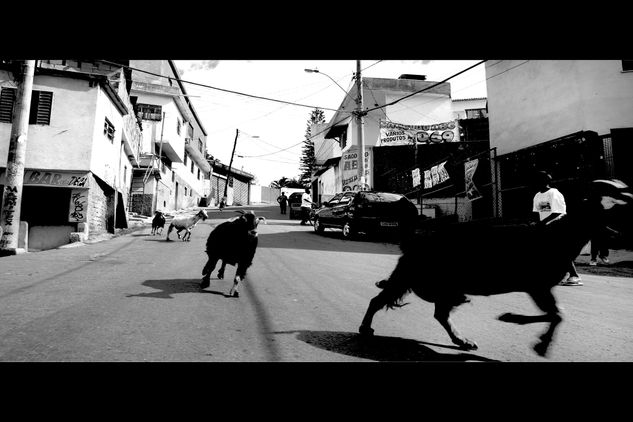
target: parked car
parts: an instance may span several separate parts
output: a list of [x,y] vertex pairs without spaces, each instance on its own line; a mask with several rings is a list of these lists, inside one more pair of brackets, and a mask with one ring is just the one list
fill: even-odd
[[303,192],[294,192],[290,194],[288,201],[289,209],[289,218],[292,219],[296,218],[300,218],[302,197]]
[[362,232],[368,234],[383,233],[402,234],[406,231],[415,229],[419,214],[416,206],[404,196],[395,193],[368,191],[349,191],[336,194],[333,198],[323,204],[321,208],[315,212],[313,222],[314,230],[320,234],[327,228],[341,229],[344,238],[351,238]]

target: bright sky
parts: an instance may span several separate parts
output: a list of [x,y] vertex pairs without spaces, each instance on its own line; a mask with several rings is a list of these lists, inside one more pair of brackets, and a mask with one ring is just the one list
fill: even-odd
[[[309,107],[290,105],[229,93],[185,83],[186,89],[207,133],[207,151],[225,164],[229,164],[237,128],[240,133],[232,166],[254,175],[258,184],[267,186],[273,181],[283,177],[298,178],[300,171],[299,167],[308,119],[314,107],[337,109],[345,96],[344,91],[325,75],[305,72],[305,68],[316,69],[328,75],[347,91],[353,84],[352,75],[356,70],[356,60],[307,61],[303,60],[229,60],[225,61],[203,60],[194,61],[176,60],[176,64],[184,80],[249,94],[308,105]],[[418,74],[427,76],[427,81],[440,81],[478,62],[478,60],[384,60],[362,60],[361,65],[361,77],[397,78],[402,74]],[[483,64],[449,81],[453,99],[486,97],[485,69]],[[326,121],[330,120],[335,112],[325,110]]]

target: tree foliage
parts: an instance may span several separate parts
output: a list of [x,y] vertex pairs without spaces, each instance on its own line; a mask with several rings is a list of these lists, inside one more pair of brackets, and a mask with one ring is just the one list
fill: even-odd
[[313,124],[325,123],[325,118],[324,111],[318,108],[311,111],[310,117],[307,122],[304,144],[303,146],[300,167],[301,173],[299,177],[299,181],[303,187],[309,187],[311,183],[311,179],[313,171],[316,170],[316,159],[313,140],[311,138],[314,134],[311,133]]
[[291,179],[286,177],[283,177],[278,180],[276,180],[270,183],[270,187],[275,188],[281,188],[285,187],[290,188],[303,188],[303,186],[301,182],[295,179]]

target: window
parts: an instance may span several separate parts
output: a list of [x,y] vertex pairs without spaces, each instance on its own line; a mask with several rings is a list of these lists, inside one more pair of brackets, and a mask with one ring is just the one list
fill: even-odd
[[16,88],[2,88],[0,94],[0,122],[8,123],[12,123],[13,104],[14,104],[16,93]]
[[347,143],[347,130],[346,130],[340,134],[340,148],[343,149],[344,149]]
[[125,164],[124,166],[123,179],[124,183],[126,183],[127,170],[127,166]]
[[480,109],[467,109],[465,110],[467,119],[482,118],[486,118],[487,114],[486,109],[482,108]]
[[[41,91],[33,90],[32,93],[30,113],[29,120],[29,124],[33,124],[50,125],[50,120],[52,105],[52,99],[53,93],[48,91]],[[12,123],[13,106],[15,102],[17,91],[15,88],[2,88],[0,95],[0,122],[8,123]]]
[[194,163],[192,160],[191,165],[190,169],[191,168],[192,175],[194,172]]
[[187,195],[188,190],[187,187],[184,187],[184,196],[188,196]]
[[113,142],[114,139],[115,129],[114,125],[109,121],[107,117],[105,118],[104,127],[104,135]]
[[181,135],[181,126],[182,124],[180,119],[178,117],[177,120],[177,125],[176,130],[178,135]]
[[171,181],[174,182],[175,180],[175,173],[173,170],[171,176]]
[[200,180],[200,175],[201,173],[199,168],[197,171],[197,179]]
[[157,121],[162,121],[162,106],[158,105],[146,104],[141,103],[136,105],[136,112],[139,117],[144,120]]
[[633,60],[622,60],[622,70],[625,71],[633,71]]
[[184,165],[186,166],[188,161],[188,157],[187,153],[185,153],[184,158]]
[[42,91],[37,91],[33,90],[32,94],[29,124],[33,124],[50,125],[50,120],[52,104],[52,92]]
[[199,149],[200,152],[204,153],[204,145],[201,139],[198,139],[198,143]]

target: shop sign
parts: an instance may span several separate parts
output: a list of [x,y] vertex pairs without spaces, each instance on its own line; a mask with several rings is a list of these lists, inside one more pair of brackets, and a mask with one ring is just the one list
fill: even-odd
[[452,121],[428,125],[409,125],[391,122],[380,121],[380,146],[423,144],[451,142],[455,142],[459,141],[459,136],[458,121]]
[[73,173],[37,170],[26,170],[24,174],[24,180],[23,184],[26,186],[41,186],[60,187],[83,188],[88,188],[88,173]]
[[[342,168],[342,191],[356,191],[361,190],[361,185],[359,179],[359,159],[360,155],[358,147],[352,146],[347,152],[343,154],[341,162]],[[365,151],[365,157],[364,161],[365,167],[365,185],[362,189],[368,189],[369,187],[368,180],[369,182],[370,164],[370,151]]]

